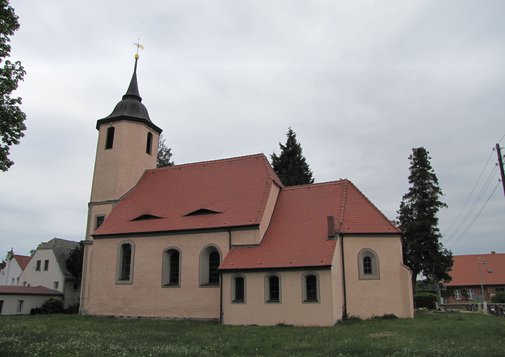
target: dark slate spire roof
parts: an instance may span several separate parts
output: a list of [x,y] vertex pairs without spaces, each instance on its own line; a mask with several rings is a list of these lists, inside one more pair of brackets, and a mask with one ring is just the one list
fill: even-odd
[[97,121],[96,127],[98,130],[100,125],[122,120],[126,120],[144,123],[157,132],[161,134],[162,130],[151,121],[146,107],[141,103],[142,99],[139,93],[136,73],[137,69],[138,56],[136,54],[135,59],[134,71],[127,91],[123,96],[122,99],[115,107],[111,114],[104,118]]

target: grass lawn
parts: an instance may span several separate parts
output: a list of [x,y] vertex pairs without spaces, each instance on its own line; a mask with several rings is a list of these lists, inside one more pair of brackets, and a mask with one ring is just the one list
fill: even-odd
[[0,316],[0,356],[71,356],[136,355],[140,356],[161,355],[232,356],[505,356],[505,319],[476,313],[417,313],[416,319],[394,320],[350,320],[332,327],[299,327],[283,326],[269,327],[247,326],[222,326],[214,322],[86,317],[72,315]]

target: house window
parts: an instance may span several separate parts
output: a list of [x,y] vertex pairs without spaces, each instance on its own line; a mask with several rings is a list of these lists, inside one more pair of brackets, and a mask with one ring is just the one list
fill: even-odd
[[242,276],[234,276],[233,279],[233,285],[232,290],[233,288],[232,302],[245,302],[245,278]]
[[218,267],[219,269],[220,259],[221,255],[217,248],[213,246],[208,246],[202,250],[202,252],[200,255],[200,286],[219,286],[219,274]]
[[48,271],[49,265],[49,260],[45,260],[44,263],[44,271]]
[[2,314],[4,300],[0,300],[0,314]]
[[105,149],[112,149],[113,146],[115,129],[114,127],[109,127],[107,130],[106,140],[106,144]]
[[454,292],[454,296],[456,300],[461,300],[461,291],[459,289],[455,289]]
[[18,300],[17,309],[17,313],[22,313],[23,308],[24,300]]
[[132,270],[133,266],[132,262],[133,256],[133,244],[129,242],[121,243],[119,251],[118,268],[118,282],[131,282],[132,278]]
[[358,255],[358,262],[359,270],[358,268],[359,275],[359,279],[364,280],[368,280],[379,279],[379,268],[378,259],[376,253],[370,249],[363,249]]
[[147,133],[146,151],[147,154],[151,155],[152,151],[152,145],[153,135],[151,133]]
[[319,302],[319,291],[318,276],[313,273],[303,274],[303,302]]
[[176,249],[172,248],[164,251],[163,260],[163,286],[180,286],[180,252]]
[[35,270],[38,271],[42,270],[41,269],[41,260],[37,260],[36,262],[36,266]]
[[56,291],[59,287],[59,283],[60,282],[56,281],[53,283],[53,287]]
[[280,286],[280,277],[276,274],[270,274],[266,276],[266,302],[280,302],[280,295],[281,291]]
[[467,296],[468,300],[474,300],[474,293],[473,289],[467,289]]
[[95,228],[96,229],[97,229],[103,224],[105,217],[105,215],[98,215],[97,217],[96,215]]

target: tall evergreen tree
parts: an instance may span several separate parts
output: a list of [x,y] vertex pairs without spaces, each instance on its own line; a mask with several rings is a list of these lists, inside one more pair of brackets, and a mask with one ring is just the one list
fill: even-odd
[[18,18],[10,5],[8,0],[0,0],[0,171],[6,171],[15,163],[9,159],[10,147],[19,143],[20,138],[24,136],[23,132],[26,128],[24,121],[26,117],[25,113],[21,111],[19,106],[22,101],[20,97],[11,97],[12,92],[16,90],[18,86],[18,82],[23,80],[25,73],[24,69],[19,61],[13,62],[4,59],[9,57],[11,48],[9,43],[10,38],[19,27]]
[[271,156],[272,164],[274,170],[277,174],[282,182],[286,186],[290,186],[314,183],[314,178],[305,158],[302,154],[302,149],[300,145],[297,141],[295,132],[290,127],[287,136],[287,140],[285,145],[279,144],[281,151],[280,155],[278,157],[274,152]]
[[77,282],[81,282],[83,262],[84,247],[82,242],[78,242],[80,243],[73,249],[70,254],[66,261],[66,269],[70,272]]
[[443,195],[436,175],[430,163],[431,158],[425,148],[413,148],[413,153],[409,157],[411,165],[409,179],[410,187],[408,192],[403,196],[398,213],[398,221],[402,234],[404,263],[412,270],[413,288],[415,288],[415,283],[418,275],[422,274],[426,277],[436,281],[445,280],[451,280],[448,274],[452,266],[452,253],[444,248],[440,240],[442,236],[439,230],[437,212],[442,208],[448,206],[440,200]]
[[160,136],[158,144],[157,161],[157,167],[160,168],[160,167],[173,166],[174,162],[170,160],[172,156],[171,149],[172,148],[168,148],[163,137],[164,136]]

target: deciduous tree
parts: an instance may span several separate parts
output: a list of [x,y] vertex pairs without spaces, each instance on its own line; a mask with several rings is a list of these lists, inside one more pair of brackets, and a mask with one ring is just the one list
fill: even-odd
[[425,147],[415,148],[409,157],[410,163],[410,174],[408,179],[410,184],[409,191],[403,197],[398,214],[398,223],[402,233],[404,263],[412,270],[413,288],[415,288],[416,277],[420,274],[435,281],[450,280],[448,273],[452,266],[452,253],[444,248],[440,240],[442,236],[439,230],[437,213],[442,208],[448,206],[440,200],[443,195],[436,175],[430,163],[431,158]]
[[302,154],[302,150],[301,145],[297,142],[295,133],[290,127],[287,134],[287,140],[285,145],[279,143],[281,151],[280,155],[278,157],[274,152],[271,156],[272,166],[282,182],[286,186],[290,186],[314,183],[314,178],[305,158]]
[[19,61],[13,62],[6,59],[10,54],[11,47],[9,43],[10,38],[19,27],[18,18],[10,5],[8,0],[0,0],[0,140],[0,171],[6,171],[15,163],[9,157],[10,151],[10,147],[19,143],[20,138],[24,136],[23,132],[26,128],[24,123],[26,116],[20,107],[22,101],[20,97],[12,96],[12,92],[16,90],[18,86],[18,82],[23,80],[25,73],[24,69]]
[[81,241],[71,252],[66,262],[66,268],[79,283],[81,281],[83,261],[84,247]]

